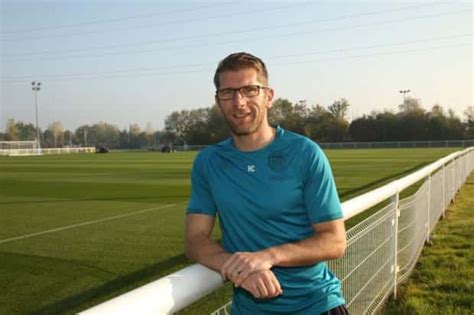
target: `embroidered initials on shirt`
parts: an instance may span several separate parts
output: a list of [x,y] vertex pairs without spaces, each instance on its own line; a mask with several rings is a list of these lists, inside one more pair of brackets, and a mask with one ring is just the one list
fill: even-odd
[[256,166],[254,165],[248,165],[247,167],[247,171],[250,173],[252,173],[256,171]]

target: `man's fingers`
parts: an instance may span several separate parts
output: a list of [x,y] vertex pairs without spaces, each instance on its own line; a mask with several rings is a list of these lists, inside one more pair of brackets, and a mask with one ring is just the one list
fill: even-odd
[[281,290],[281,286],[277,278],[273,274],[273,277],[271,277],[271,280],[276,290],[276,295],[279,295],[283,293],[282,288]]
[[256,298],[260,298],[261,295],[257,284],[255,284],[251,286],[250,290],[249,290],[252,295]]
[[249,292],[256,298],[260,298],[260,292],[255,283],[249,284],[245,283],[242,285],[242,289],[243,288]]
[[269,271],[270,272],[266,272],[261,276],[263,276],[263,280],[266,286],[268,294],[267,294],[266,298],[272,298],[277,296],[281,294],[282,292],[280,284],[277,279],[273,272]]
[[221,269],[221,275],[224,279],[227,278],[236,278],[237,275],[231,276],[232,271],[236,268],[239,263],[237,253],[235,253],[225,262]]
[[273,273],[266,273],[265,276],[265,282],[267,287],[268,295],[267,297],[270,298],[274,297],[278,295],[279,295],[279,287],[278,282],[275,277]]
[[267,285],[264,281],[263,279],[259,279],[258,284],[257,282],[257,287],[259,290],[260,294],[260,298],[264,298],[268,296],[268,291],[266,285]]
[[239,274],[235,282],[234,282],[237,287],[238,287],[249,277],[251,273],[249,269],[247,269]]
[[[252,271],[249,267],[243,259],[242,261],[241,253],[237,252],[224,264],[221,270],[221,274],[223,278],[227,278],[231,280],[238,286],[249,276]],[[245,276],[241,276],[242,273],[245,273]]]
[[241,287],[248,291],[256,298],[261,298],[259,299],[268,298],[273,298],[278,296],[282,294],[282,290],[279,282],[272,271],[267,270],[250,274],[241,284]]

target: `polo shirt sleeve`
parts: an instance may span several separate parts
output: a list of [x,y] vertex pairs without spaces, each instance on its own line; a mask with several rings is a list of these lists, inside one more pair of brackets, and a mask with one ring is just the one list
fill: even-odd
[[303,172],[304,198],[305,204],[310,220],[312,224],[330,221],[342,218],[343,214],[334,179],[329,162],[324,153],[316,143],[308,141],[305,150],[304,168]]
[[206,155],[201,151],[194,161],[192,170],[191,179],[192,188],[191,192],[191,196],[187,210],[186,214],[204,214],[212,216],[215,216],[217,209],[210,188],[206,168]]

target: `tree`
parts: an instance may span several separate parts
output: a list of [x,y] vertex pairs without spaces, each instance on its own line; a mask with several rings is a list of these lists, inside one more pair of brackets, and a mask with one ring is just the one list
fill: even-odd
[[328,105],[328,110],[331,115],[333,119],[326,124],[325,131],[330,142],[338,142],[347,140],[349,136],[348,129],[349,131],[349,124],[346,118],[347,113],[350,105],[346,99],[342,98],[329,106]]
[[444,110],[441,105],[437,104],[432,107],[431,112],[428,113],[428,120],[429,118],[428,127],[429,128],[428,135],[429,140],[445,140],[449,133],[449,122],[447,118],[444,113]]
[[368,116],[364,115],[361,117],[353,120],[350,125],[349,130],[350,137],[354,141],[377,141],[377,135],[378,137],[376,126],[377,121],[375,117],[370,115]]
[[209,116],[210,108],[198,108],[200,109],[195,109],[188,112],[186,120],[188,125],[183,134],[183,139],[186,144],[210,144],[210,135],[209,128],[210,130],[209,121]]
[[144,133],[145,133],[145,138],[147,147],[148,146],[154,146],[155,144],[154,130],[152,126],[151,122],[147,122]]
[[401,122],[400,120],[400,116],[390,111],[385,111],[381,113],[374,113],[375,119],[375,123],[374,127],[377,135],[375,141],[395,141],[402,140],[400,132],[400,126]]
[[268,117],[269,123],[272,125],[278,125],[282,126],[285,124],[285,120],[290,116],[291,116],[293,104],[288,100],[286,99],[278,98],[278,99],[274,101],[272,106],[270,110],[269,109]]
[[448,127],[447,131],[448,133],[446,139],[449,140],[453,140],[464,139],[465,133],[465,127],[462,122],[452,109],[448,109]]
[[54,135],[52,132],[51,128],[49,128],[45,130],[42,135],[42,141],[41,141],[43,149],[44,148],[50,148],[55,147],[54,142],[55,142]]
[[129,149],[130,147],[130,139],[129,132],[125,129],[123,129],[123,130],[119,132],[119,145],[118,147],[122,149]]
[[129,148],[136,149],[141,147],[142,145],[140,138],[141,130],[139,125],[135,123],[129,125]]
[[27,124],[22,122],[16,122],[16,126],[18,138],[20,141],[36,140],[37,135],[36,134],[36,129],[34,125],[30,123]]
[[63,135],[64,141],[65,142],[67,143],[67,146],[72,147],[75,142],[74,135],[72,131],[68,130],[66,130]]
[[60,121],[54,121],[49,127],[54,139],[54,147],[58,147],[57,143],[59,138],[63,140],[64,127]]
[[424,110],[421,105],[420,100],[408,97],[402,105],[400,105],[400,110],[399,114],[400,120],[400,127],[399,131],[401,135],[401,140],[406,141],[429,140],[428,133],[428,120]]
[[120,140],[121,134],[119,129],[115,125],[109,124],[105,122],[99,122],[91,126],[87,125],[80,126],[80,127],[76,129],[74,137],[79,144],[86,146],[106,146],[110,148],[118,148],[121,144]]
[[190,114],[188,110],[183,110],[179,111],[176,111],[166,117],[165,122],[165,130],[169,132],[174,133],[179,142],[184,143],[185,141],[185,135],[187,134],[190,124],[189,118]]
[[411,113],[415,112],[419,114],[421,113],[425,114],[425,110],[422,108],[420,100],[415,98],[407,97],[404,101],[404,103],[398,106],[401,113]]
[[94,124],[91,129],[92,135],[95,139],[94,146],[105,146],[111,148],[117,148],[119,145],[119,134],[120,132],[117,126],[104,122],[99,122]]
[[342,98],[340,100],[333,102],[333,104],[328,107],[328,111],[332,114],[335,119],[341,120],[345,120],[350,105],[346,99]]
[[209,143],[217,143],[226,139],[229,135],[229,130],[227,124],[224,119],[217,105],[213,105],[209,110],[208,117],[208,126],[209,130],[208,131],[210,136]]
[[305,135],[312,139],[316,141],[323,142],[328,142],[329,140],[326,131],[326,124],[334,118],[331,115],[325,108],[320,105],[313,105],[308,111],[308,115],[306,120],[305,129]]
[[18,140],[18,130],[14,119],[11,118],[7,120],[6,129],[5,134],[6,132],[6,140],[9,141],[14,141]]
[[464,112],[464,114],[466,118],[466,138],[469,139],[474,139],[474,107],[472,106],[468,106]]
[[176,143],[177,139],[177,137],[175,133],[168,131],[164,130],[160,136],[160,143],[164,145],[172,146],[172,144]]
[[269,123],[272,125],[278,125],[288,130],[301,134],[305,135],[305,123],[308,116],[309,111],[304,102],[300,102],[299,104],[293,104],[288,100],[279,98],[274,101],[272,107],[269,112]]
[[86,125],[82,125],[76,129],[74,133],[74,137],[80,145],[86,147],[91,146],[92,141],[91,143],[90,139],[92,135],[92,131],[90,126]]

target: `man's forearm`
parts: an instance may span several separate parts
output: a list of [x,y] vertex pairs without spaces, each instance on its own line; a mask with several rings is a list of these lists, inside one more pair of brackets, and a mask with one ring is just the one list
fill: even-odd
[[203,237],[192,240],[186,241],[186,253],[187,257],[201,264],[218,272],[220,272],[222,266],[232,255],[226,252],[218,242],[208,238]]
[[251,274],[256,271],[264,270],[268,270],[275,266],[286,267],[294,267],[311,265],[321,261],[338,258],[344,254],[346,243],[343,225],[336,229],[328,228],[327,231],[318,231],[315,235],[303,240],[293,243],[288,243],[272,247],[256,252],[238,252],[232,255],[230,259],[225,264],[221,271],[224,278],[237,272],[238,275],[234,282],[238,286]]
[[343,256],[346,244],[345,239],[332,237],[332,235],[325,235],[325,233],[313,236],[295,243],[288,243],[266,249],[261,253],[268,256],[273,266],[289,267],[309,265],[322,261],[339,258]]

